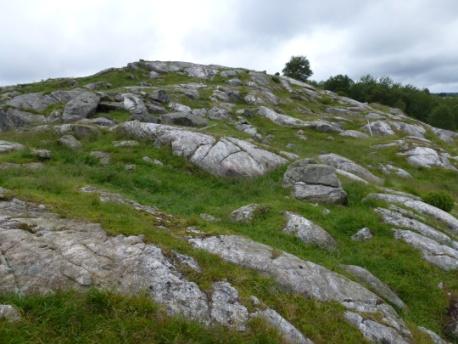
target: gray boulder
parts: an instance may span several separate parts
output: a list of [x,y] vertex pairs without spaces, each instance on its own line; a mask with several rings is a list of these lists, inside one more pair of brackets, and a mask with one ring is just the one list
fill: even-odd
[[331,133],[341,133],[342,129],[338,124],[331,122],[323,120],[317,120],[313,121],[307,122],[306,128],[310,128],[320,132]]
[[429,168],[434,167],[441,167],[456,170],[450,163],[445,155],[439,153],[435,150],[431,148],[427,147],[415,147],[399,155],[407,156],[407,162],[411,165],[417,167]]
[[416,249],[420,250],[424,259],[434,265],[446,271],[457,270],[458,268],[458,250],[445,245],[441,244],[434,240],[417,233],[407,230],[395,230],[395,239],[402,240]]
[[353,265],[344,265],[343,268],[357,279],[359,282],[367,284],[371,290],[391,303],[402,309],[406,306],[403,301],[384,283],[367,270],[361,267]]
[[364,126],[363,126],[362,130],[369,133],[370,135],[383,136],[394,135],[395,133],[388,122],[381,120],[377,120],[379,121],[372,122]]
[[76,97],[71,100],[65,105],[63,113],[63,120],[67,122],[77,121],[78,120],[89,117],[90,115],[94,114],[100,101],[100,97],[96,94],[92,92],[83,92]]
[[159,144],[171,146],[172,150],[175,155],[182,156],[190,161],[197,166],[212,174],[219,176],[248,177],[260,176],[286,163],[287,160],[271,152],[261,149],[249,142],[229,137],[222,138],[218,140],[211,136],[206,134],[186,130],[182,128],[152,123],[126,122],[117,127],[118,131],[122,132],[138,139],[145,139],[153,141]]
[[38,125],[46,122],[46,117],[39,115],[23,111],[14,108],[10,108],[5,110],[0,108],[0,132],[5,131],[12,130],[28,126],[34,125]]
[[220,324],[233,327],[240,331],[244,331],[246,328],[246,324],[249,318],[249,314],[247,308],[240,303],[238,291],[233,286],[227,282],[217,282],[213,284],[213,292],[211,302],[210,316],[213,321]]
[[202,116],[194,115],[188,112],[176,112],[174,113],[165,114],[160,116],[160,122],[164,124],[171,124],[184,126],[197,127],[203,127],[208,125],[208,121],[204,118]]
[[286,320],[278,313],[274,310],[268,308],[264,310],[257,311],[250,316],[256,318],[261,318],[272,326],[281,334],[282,338],[286,343],[295,344],[314,344],[311,340],[307,338],[301,333],[290,323]]
[[264,117],[277,124],[283,126],[285,126],[297,128],[305,127],[307,126],[307,122],[301,120],[293,117],[281,114],[278,113],[271,109],[264,106],[260,106],[258,111],[258,115]]
[[368,135],[360,131],[354,130],[346,130],[344,131],[343,131],[339,134],[340,136],[349,137],[355,138],[364,139],[368,138]]
[[302,241],[307,244],[311,244],[316,245],[323,248],[332,250],[336,248],[336,242],[329,233],[322,228],[311,221],[297,214],[288,211],[284,213],[287,221],[286,225],[283,229],[284,232],[291,234],[297,237]]
[[24,149],[25,147],[21,144],[13,142],[0,140],[0,153],[7,153]]
[[377,184],[379,185],[383,183],[382,179],[374,175],[369,171],[365,168],[359,165],[353,161],[337,154],[332,153],[330,154],[323,154],[319,156],[319,160],[324,163],[335,168],[355,175],[371,183]]
[[354,241],[365,241],[369,240],[373,238],[373,234],[371,232],[369,228],[365,227],[356,232],[351,238]]
[[30,110],[34,111],[41,112],[47,109],[51,105],[56,104],[58,101],[54,97],[47,95],[42,94],[44,93],[29,93],[27,94],[19,95],[13,98],[6,103],[9,106],[23,110]]
[[18,310],[14,307],[10,305],[0,304],[0,321],[5,320],[11,322],[16,322],[21,320],[21,316]]
[[75,150],[80,149],[82,146],[81,142],[80,142],[72,135],[65,135],[60,138],[59,137],[58,143],[70,149]]
[[241,222],[246,223],[251,222],[254,218],[259,208],[260,210],[260,205],[258,204],[250,204],[243,206],[233,211],[230,216],[233,222]]
[[312,161],[308,159],[293,162],[288,168],[283,177],[283,185],[286,187],[292,186],[294,195],[297,199],[327,203],[346,203],[347,196],[335,174],[335,169],[331,166],[316,164]]

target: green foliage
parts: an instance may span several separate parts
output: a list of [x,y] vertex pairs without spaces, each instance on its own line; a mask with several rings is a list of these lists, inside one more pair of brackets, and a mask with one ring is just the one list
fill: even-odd
[[391,78],[385,77],[377,79],[370,75],[365,75],[358,81],[354,81],[346,75],[336,75],[320,83],[323,88],[353,98],[362,102],[377,103],[400,109],[408,115],[437,127],[455,131],[458,127],[458,97],[447,97],[431,94],[428,89],[419,89],[411,85],[403,85],[399,83],[395,83]]
[[301,81],[306,81],[313,73],[310,67],[310,63],[308,59],[304,56],[292,56],[289,62],[288,61],[282,71],[284,75]]
[[452,196],[447,193],[443,191],[440,191],[436,192],[431,192],[424,196],[423,199],[425,202],[430,204],[445,211],[449,212],[453,209],[454,205],[454,200]]
[[457,128],[457,124],[455,116],[451,108],[444,104],[441,104],[434,109],[431,113],[428,119],[430,124],[437,127],[451,130],[455,130]]

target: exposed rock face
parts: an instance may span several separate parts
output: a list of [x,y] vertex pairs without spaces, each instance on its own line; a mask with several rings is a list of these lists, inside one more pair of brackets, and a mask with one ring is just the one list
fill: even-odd
[[75,150],[79,149],[83,146],[82,145],[73,135],[63,135],[58,141],[60,144],[68,148]]
[[405,306],[404,302],[384,283],[381,281],[369,271],[361,267],[353,265],[344,265],[343,268],[348,272],[352,274],[358,281],[362,283],[366,283],[370,288],[373,291],[378,295],[382,297],[386,300],[400,308],[404,308]]
[[237,290],[227,282],[215,282],[213,288],[212,303],[210,313],[211,318],[217,323],[234,327],[239,330],[242,331],[246,329],[246,323],[249,318],[249,314],[247,308],[240,304],[239,295]]
[[346,130],[342,132],[341,131],[340,136],[342,136],[356,138],[363,139],[368,138],[368,135],[362,132],[355,130]]
[[458,139],[458,133],[453,131],[443,129],[435,128],[433,127],[432,129],[439,139],[445,142],[450,144],[454,143],[454,141]]
[[165,114],[160,116],[161,123],[167,124],[171,124],[184,126],[197,127],[203,127],[208,125],[208,121],[204,118],[200,116],[189,113],[183,112],[176,112],[174,113]]
[[210,135],[189,131],[182,128],[151,123],[127,122],[118,126],[118,130],[122,131],[129,135],[139,139],[145,139],[154,141],[160,144],[170,145],[174,154],[185,157],[194,164],[210,173],[220,176],[249,177],[259,176],[281,165],[286,163],[287,160],[275,154],[259,148],[252,144],[245,141],[229,137],[223,138],[218,141]]
[[68,122],[72,121],[76,121],[81,119],[86,118],[93,114],[96,110],[100,100],[100,97],[96,94],[92,92],[83,92],[76,97],[70,100],[65,106],[63,113],[63,119]]
[[380,120],[378,121],[372,122],[364,126],[362,129],[367,132],[371,135],[379,135],[381,136],[394,135],[395,133],[388,122]]
[[13,108],[8,108],[10,109],[4,110],[0,109],[0,131],[6,131],[20,128],[33,125],[37,125],[45,122],[45,116],[30,113]]
[[335,168],[355,175],[371,183],[378,184],[382,184],[384,180],[374,175],[365,168],[359,165],[351,160],[336,154],[332,153],[330,154],[324,154],[319,156],[320,161]]
[[458,250],[452,248],[448,246],[440,244],[436,241],[428,238],[420,234],[407,230],[395,230],[395,238],[404,241],[415,248],[420,250],[425,260],[447,271],[452,270],[458,270]]
[[154,300],[166,306],[170,314],[182,314],[193,319],[208,319],[208,306],[206,297],[193,282],[189,282],[178,272],[156,246],[144,244],[140,237],[132,236],[108,237],[99,225],[95,224],[63,219],[33,204],[13,200],[0,202],[0,250],[2,254],[0,268],[0,292],[45,293],[61,289],[97,287],[110,289],[115,288],[119,293],[132,294],[147,291]]
[[407,135],[417,137],[424,138],[424,134],[426,133],[426,129],[424,127],[417,124],[410,124],[403,122],[395,121],[390,122],[390,123],[395,130],[400,131]]
[[304,337],[292,324],[287,321],[280,315],[275,311],[271,309],[266,309],[261,311],[258,311],[252,314],[252,317],[258,317],[270,324],[275,328],[282,334],[282,338],[285,342],[293,344],[314,344],[310,339]]
[[307,126],[307,122],[301,120],[293,117],[277,113],[277,112],[264,106],[261,106],[259,109],[258,114],[263,117],[264,117],[277,124],[283,126],[287,126],[296,128],[305,127]]
[[296,161],[289,166],[283,177],[283,183],[285,187],[293,186],[293,193],[296,198],[311,201],[327,203],[345,203],[347,195],[341,186],[339,181],[336,176],[334,168],[329,166],[317,164],[310,160],[306,159],[304,160]]
[[315,130],[320,132],[331,133],[338,133],[342,132],[342,130],[338,124],[331,122],[323,120],[317,120],[315,121],[311,121],[307,123],[307,127]]
[[358,231],[353,235],[352,235],[351,239],[355,241],[365,241],[369,240],[373,238],[373,236],[369,228],[365,227]]
[[412,178],[412,175],[408,172],[405,170],[398,167],[394,166],[390,164],[385,164],[380,166],[380,170],[385,174],[387,175],[394,174],[400,177],[405,178]]
[[430,168],[431,167],[440,167],[452,169],[456,169],[450,163],[445,155],[439,153],[435,150],[431,148],[427,147],[416,147],[401,154],[407,156],[407,162],[413,166],[418,167]]
[[370,319],[365,319],[360,315],[354,312],[346,311],[345,314],[345,319],[356,327],[361,331],[365,338],[371,342],[377,343],[402,344],[408,344],[411,342],[402,336],[393,328],[387,326],[379,325],[381,324]]
[[370,199],[376,199],[386,201],[386,202],[399,204],[425,215],[428,215],[445,224],[452,230],[458,234],[458,220],[452,215],[438,208],[414,198],[406,195],[375,193],[377,194],[371,194],[367,197]]
[[241,208],[234,210],[231,214],[231,219],[236,222],[245,222],[243,223],[251,222],[254,218],[258,209],[260,209],[260,205],[258,204],[250,204],[248,205],[242,206]]
[[15,322],[21,320],[21,318],[20,314],[17,309],[10,305],[8,305],[0,304],[0,320],[6,320],[10,322]]
[[29,93],[27,94],[19,95],[7,102],[7,105],[23,110],[31,110],[40,112],[44,110],[58,101],[54,97],[47,95],[42,94],[44,93]]
[[6,153],[14,151],[21,150],[25,148],[23,145],[18,143],[0,140],[0,153]]
[[[389,343],[408,343],[410,339],[410,333],[403,322],[391,307],[385,304],[374,294],[358,284],[349,280],[314,263],[302,260],[290,254],[273,255],[271,247],[237,236],[224,236],[188,239],[192,245],[217,255],[223,259],[236,264],[263,272],[271,276],[281,285],[291,290],[307,297],[311,297],[321,301],[336,301],[341,303],[348,309],[352,310],[361,320],[357,323],[347,319],[365,333],[359,324],[369,320],[354,312],[370,313],[379,312],[383,315],[381,322],[373,322],[376,327],[373,331],[380,342],[383,338]],[[403,340],[393,342],[393,338]]]
[[450,344],[450,343],[442,339],[439,335],[432,331],[424,327],[420,326],[417,328],[422,332],[428,335],[431,339],[433,344]]
[[307,244],[314,244],[321,247],[328,249],[336,249],[336,243],[332,236],[322,228],[309,220],[297,214],[290,212],[285,212],[285,217],[287,221],[286,225],[283,229],[284,232],[294,235],[302,241]]
[[382,218],[385,223],[391,225],[396,228],[409,229],[438,242],[438,243],[450,246],[454,248],[458,249],[458,242],[454,241],[447,235],[424,223],[410,216],[410,217],[399,212],[399,211],[382,208],[376,208],[375,210]]

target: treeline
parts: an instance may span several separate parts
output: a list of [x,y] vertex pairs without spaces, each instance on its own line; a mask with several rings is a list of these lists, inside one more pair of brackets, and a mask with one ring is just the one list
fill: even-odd
[[346,75],[337,75],[330,78],[317,84],[321,87],[362,102],[374,103],[378,103],[403,110],[406,114],[434,126],[450,130],[458,130],[458,97],[451,96],[446,94],[438,95],[430,93],[428,89],[419,89],[411,85],[403,85],[395,82],[387,77],[379,78],[375,78],[369,75],[362,77],[359,81],[355,81]]

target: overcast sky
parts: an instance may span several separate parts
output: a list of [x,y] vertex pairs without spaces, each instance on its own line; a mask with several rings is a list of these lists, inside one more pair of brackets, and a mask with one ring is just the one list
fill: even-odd
[[309,58],[314,74],[313,79],[320,80],[336,74],[347,74],[356,79],[368,73],[378,76],[390,76],[397,81],[429,88],[433,91],[458,91],[458,0],[208,0],[0,0],[0,85],[40,80],[52,77],[89,75],[107,67],[121,66],[141,58],[152,60],[177,60],[251,68],[276,73],[292,55],[305,55]]

